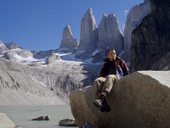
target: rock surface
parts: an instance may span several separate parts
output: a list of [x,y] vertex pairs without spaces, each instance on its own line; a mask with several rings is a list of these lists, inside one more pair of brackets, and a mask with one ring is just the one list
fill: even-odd
[[[155,0],[150,0],[151,6],[151,13],[145,17],[141,23],[132,33],[131,57],[131,69],[132,71],[141,70],[169,70],[170,68],[169,63],[166,63],[170,61],[169,53],[170,49],[170,10],[170,1],[168,0],[160,0],[162,1]],[[161,62],[165,62],[165,64],[163,63]]]
[[150,4],[149,0],[144,0],[146,1],[142,4],[136,5],[133,7],[131,9],[128,14],[127,19],[125,24],[124,33],[124,49],[125,51],[123,57],[125,61],[130,62],[130,55],[131,39],[132,39],[131,36],[132,31],[142,22],[143,18],[151,12]]
[[123,43],[124,39],[122,34],[120,32],[117,19],[115,15],[112,14],[108,15],[104,14],[102,20],[99,25],[98,30],[98,40],[97,49],[102,49],[102,50],[107,48],[108,47],[116,48],[114,49],[116,50],[118,54],[122,51],[123,51],[124,47],[123,45],[124,45]]
[[92,102],[96,98],[93,91],[92,87],[87,87],[82,89],[78,89],[73,91],[70,96],[70,102],[72,113],[78,126],[83,126],[87,123],[92,124],[94,128],[134,128],[152,128],[150,127],[158,128],[170,128],[170,121],[169,123],[170,116],[170,84],[169,80],[170,78],[170,71],[139,71],[141,72],[136,72],[121,79],[117,81],[110,94],[107,100],[112,110],[108,113],[102,112],[93,105]]
[[80,42],[77,49],[76,54],[77,57],[83,59],[91,58],[90,57],[92,52],[96,49],[97,43],[97,36],[96,21],[91,8],[90,7],[84,15],[81,21],[81,27],[80,38]]
[[75,48],[76,48],[78,44],[78,40],[74,38],[72,33],[71,26],[70,25],[66,25],[63,32],[62,39],[59,49],[61,50],[59,51],[66,51],[67,52],[75,50]]
[[5,113],[0,113],[0,128],[15,128],[15,124],[9,119]]

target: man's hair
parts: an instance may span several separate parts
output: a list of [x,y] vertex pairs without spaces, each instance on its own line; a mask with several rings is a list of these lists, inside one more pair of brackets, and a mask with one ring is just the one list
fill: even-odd
[[115,51],[116,54],[116,50],[113,48],[108,48],[106,54],[106,55],[111,51]]

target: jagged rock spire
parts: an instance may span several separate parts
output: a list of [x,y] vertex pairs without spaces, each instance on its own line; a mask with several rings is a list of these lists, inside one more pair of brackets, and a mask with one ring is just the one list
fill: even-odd
[[93,12],[91,8],[90,7],[84,15],[81,21],[81,25],[80,40],[80,44],[79,44],[76,52],[76,56],[83,58],[86,58],[90,56],[92,52],[96,49],[97,41],[97,35],[96,24],[95,15],[94,17]]
[[116,49],[117,53],[120,53],[123,49],[123,36],[120,31],[118,26],[118,22],[116,16],[113,14],[108,15],[104,14],[102,19],[99,25],[98,30],[98,41],[97,48],[100,49],[106,49],[106,47],[111,47],[115,49]]
[[71,26],[70,25],[66,25],[63,31],[62,40],[60,46],[60,48],[65,48],[71,50],[73,50],[77,47],[78,43],[77,39],[74,38],[72,33]]

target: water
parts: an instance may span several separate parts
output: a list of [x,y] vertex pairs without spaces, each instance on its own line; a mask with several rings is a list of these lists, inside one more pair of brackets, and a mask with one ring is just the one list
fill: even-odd
[[[33,106],[29,105],[31,106],[0,106],[0,113],[6,113],[7,116],[16,124],[18,128],[66,128],[64,127],[58,126],[58,122],[62,119],[73,119],[73,117],[71,113],[70,106],[68,105],[59,105],[39,106]],[[40,116],[44,116],[47,115],[50,117],[50,121],[31,121],[31,119],[36,118]]]

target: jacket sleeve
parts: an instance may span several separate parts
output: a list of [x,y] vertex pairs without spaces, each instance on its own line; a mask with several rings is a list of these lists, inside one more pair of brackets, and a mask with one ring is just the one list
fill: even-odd
[[105,77],[106,75],[106,63],[104,63],[100,71],[99,76],[100,77]]
[[126,63],[124,63],[126,62],[122,60],[121,67],[123,71],[123,76],[130,74],[129,73],[129,69]]

